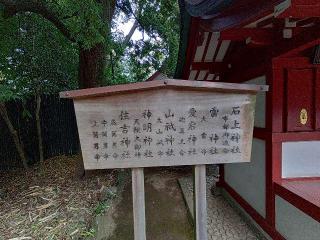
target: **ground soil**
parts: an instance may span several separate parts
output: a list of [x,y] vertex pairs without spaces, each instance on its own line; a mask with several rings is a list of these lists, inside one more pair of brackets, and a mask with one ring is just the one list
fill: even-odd
[[0,172],[0,240],[13,238],[22,239],[86,239],[95,237],[94,229],[92,227],[97,211],[97,207],[101,201],[101,188],[107,188],[115,183],[115,173],[108,171],[91,173],[83,178],[81,175],[82,158],[78,156],[69,157],[65,156],[61,156],[46,160],[42,166],[36,165],[28,172],[22,169],[6,172]]
[[[180,171],[159,169],[146,169],[145,174],[146,221],[147,239],[158,240],[189,240],[193,239],[193,230],[183,198],[181,191],[176,180],[184,174],[184,171]],[[112,236],[105,239],[112,240],[133,240],[133,224],[131,183],[130,180],[125,186],[121,199],[115,208],[113,215],[111,216],[115,226]]]

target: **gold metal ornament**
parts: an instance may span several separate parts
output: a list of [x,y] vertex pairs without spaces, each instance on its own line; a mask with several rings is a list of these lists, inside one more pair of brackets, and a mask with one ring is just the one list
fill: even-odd
[[308,114],[307,110],[303,108],[302,110],[301,108],[300,115],[300,122],[302,125],[306,125],[306,124],[308,120]]

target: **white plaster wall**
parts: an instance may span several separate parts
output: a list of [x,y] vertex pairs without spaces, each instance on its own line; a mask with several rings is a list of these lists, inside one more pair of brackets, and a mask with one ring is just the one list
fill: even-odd
[[265,194],[266,190],[265,175],[265,141],[253,138],[251,161],[250,163],[243,163],[225,164],[225,181],[239,194],[262,216],[265,217]]
[[299,142],[288,142],[282,143],[282,178],[303,177],[320,177],[320,141],[303,141]]
[[279,233],[288,240],[320,240],[320,223],[304,213],[280,197],[276,195],[276,228]]
[[[261,92],[257,94],[256,106],[255,115],[255,127],[265,128],[266,110],[266,92]],[[265,85],[266,83],[266,76],[263,76],[256,78],[245,82],[245,83],[250,84]]]

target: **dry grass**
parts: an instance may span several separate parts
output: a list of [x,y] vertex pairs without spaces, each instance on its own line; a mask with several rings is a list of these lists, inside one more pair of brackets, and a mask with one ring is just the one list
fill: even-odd
[[5,239],[85,239],[90,238],[95,234],[91,228],[95,213],[95,209],[99,204],[100,189],[104,186],[109,186],[114,183],[114,174],[98,173],[82,179],[79,175],[79,171],[82,159],[78,156],[71,157],[61,156],[46,160],[43,166],[36,166],[27,173],[23,170],[17,170],[9,172],[0,172],[0,191],[2,192],[0,196],[0,240]]

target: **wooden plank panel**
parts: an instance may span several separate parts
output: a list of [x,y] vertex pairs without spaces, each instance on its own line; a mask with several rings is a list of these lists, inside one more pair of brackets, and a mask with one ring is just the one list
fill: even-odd
[[[292,70],[288,70],[287,89],[287,131],[309,131],[313,129],[314,114],[313,99],[314,96],[313,91],[314,74],[312,69],[308,69]],[[305,111],[306,117],[305,123],[301,118],[304,110]]]
[[190,165],[219,163],[244,162],[250,161],[255,99],[255,95],[250,94],[216,93],[196,91],[180,91],[163,89],[142,92],[137,94],[116,95],[105,97],[75,100],[75,108],[85,169],[126,168],[159,166]]
[[146,233],[145,212],[145,200],[144,179],[144,172],[143,168],[136,168],[132,169],[132,185],[133,205],[134,227],[134,239],[137,240],[146,240]]

